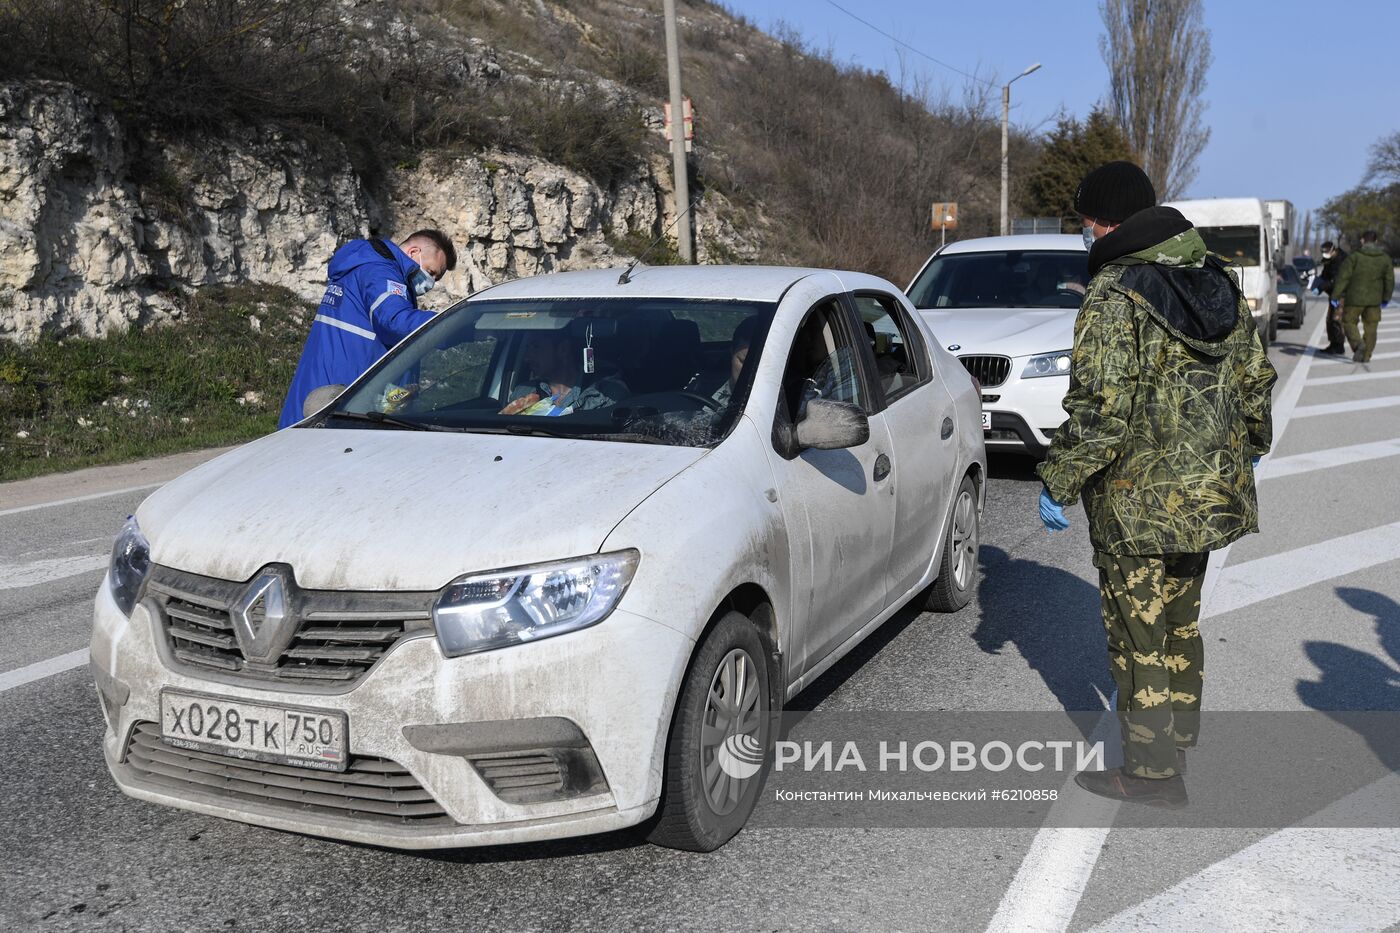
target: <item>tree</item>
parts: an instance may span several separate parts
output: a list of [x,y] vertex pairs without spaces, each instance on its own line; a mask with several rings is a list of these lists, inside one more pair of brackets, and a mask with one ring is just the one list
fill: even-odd
[[1382,187],[1360,186],[1331,199],[1320,209],[1319,216],[1324,223],[1336,228],[1350,247],[1358,246],[1360,234],[1368,229],[1377,231],[1381,243],[1393,252],[1400,247],[1400,181]]
[[1032,215],[1042,217],[1059,216],[1064,232],[1077,232],[1081,221],[1074,207],[1074,198],[1080,180],[1091,170],[1109,161],[1133,159],[1133,152],[1122,129],[1102,108],[1095,106],[1083,123],[1065,114],[1047,136],[1038,161],[1027,177],[1021,206]]
[[1375,143],[1372,148],[1367,177],[1367,182],[1400,182],[1400,132],[1395,132]]
[[1162,201],[1179,197],[1196,175],[1198,159],[1209,138],[1209,129],[1201,125],[1207,71],[1211,61],[1209,34],[1202,24],[1202,0],[1103,0],[1100,10],[1107,33],[1100,38],[1100,49],[1110,74],[1110,107]]

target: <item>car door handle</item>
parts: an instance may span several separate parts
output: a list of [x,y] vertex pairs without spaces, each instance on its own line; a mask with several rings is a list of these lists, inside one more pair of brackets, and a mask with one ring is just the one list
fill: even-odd
[[875,461],[873,471],[873,477],[876,482],[884,480],[891,473],[891,464],[888,456],[882,453],[878,455]]
[[946,440],[952,436],[954,429],[954,421],[949,417],[945,417],[942,422],[941,429],[941,439]]

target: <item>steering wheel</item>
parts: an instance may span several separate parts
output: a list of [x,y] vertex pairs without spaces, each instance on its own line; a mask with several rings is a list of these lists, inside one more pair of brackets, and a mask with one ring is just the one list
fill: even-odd
[[699,403],[704,408],[716,411],[723,410],[723,406],[716,400],[709,396],[698,393],[685,390],[675,390],[675,394]]

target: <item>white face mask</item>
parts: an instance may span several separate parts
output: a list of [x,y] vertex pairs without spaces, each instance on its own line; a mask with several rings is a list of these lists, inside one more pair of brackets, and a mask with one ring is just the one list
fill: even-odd
[[1091,249],[1096,240],[1092,226],[1085,226],[1082,230],[1083,241],[1086,249]]

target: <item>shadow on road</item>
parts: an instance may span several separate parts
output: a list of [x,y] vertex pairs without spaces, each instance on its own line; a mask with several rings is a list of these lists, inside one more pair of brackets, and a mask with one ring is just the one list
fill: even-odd
[[1389,713],[1400,711],[1400,604],[1387,595],[1357,587],[1338,587],[1335,593],[1350,607],[1373,617],[1384,658],[1333,642],[1309,641],[1304,644],[1305,653],[1318,669],[1318,680],[1298,682],[1297,694],[1308,707],[1331,714],[1332,718],[1346,725],[1363,738],[1374,755],[1390,772],[1400,771],[1400,736],[1396,729],[1396,716],[1359,714],[1354,711],[1373,711]]
[[1376,656],[1336,642],[1310,641],[1304,643],[1305,654],[1318,667],[1318,680],[1300,681],[1297,687],[1298,696],[1309,707],[1319,710],[1377,710],[1400,711],[1400,604],[1389,596],[1370,590],[1352,587],[1337,587],[1336,592],[1341,600],[1353,609],[1372,615],[1381,645],[1390,663]]
[[1038,674],[1066,711],[1104,709],[1096,688],[1107,698],[1113,692],[1097,587],[1066,571],[1029,560],[1014,558],[1001,548],[985,546],[981,549],[982,573],[978,596],[981,618],[972,636],[981,651],[999,655],[1008,644],[1014,645],[1029,667]]

